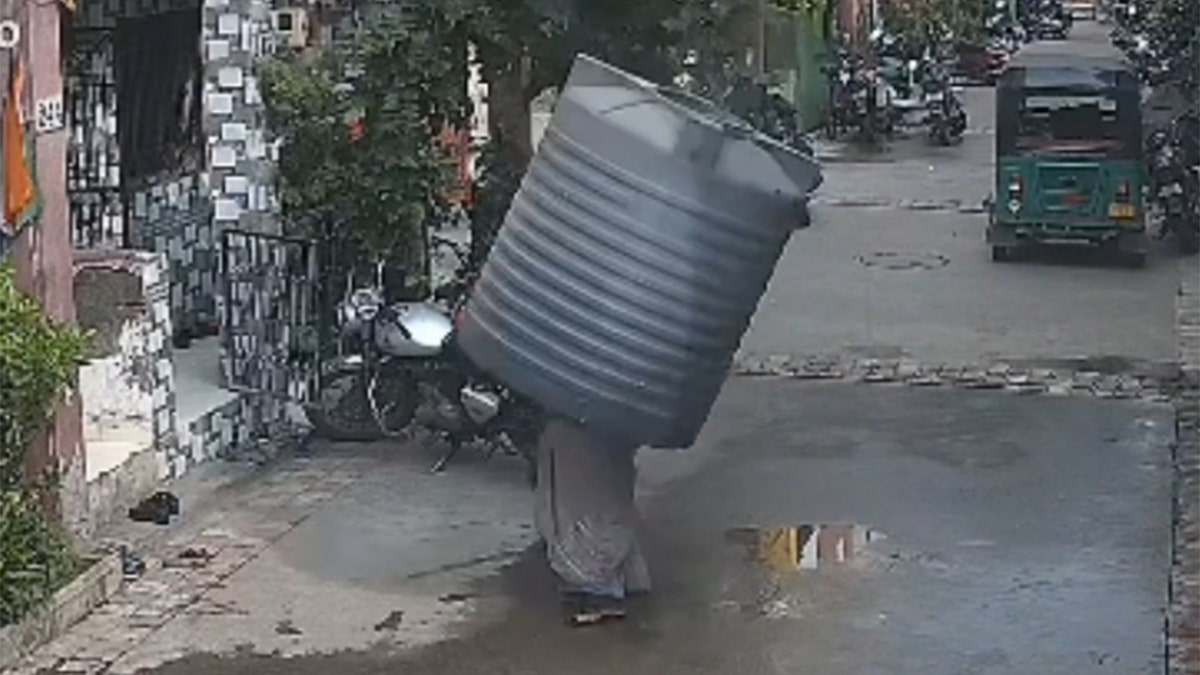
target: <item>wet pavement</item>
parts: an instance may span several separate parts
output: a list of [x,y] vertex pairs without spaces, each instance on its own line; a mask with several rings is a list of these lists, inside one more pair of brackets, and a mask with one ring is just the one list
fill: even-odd
[[[499,574],[442,585],[442,604],[471,607],[441,640],[405,651],[384,633],[371,648],[284,659],[250,655],[258,648],[248,640],[241,655],[191,656],[149,671],[163,675],[213,673],[419,673],[426,675],[481,673],[799,673],[819,675],[906,673],[1161,673],[1168,542],[1170,412],[1166,407],[1125,402],[749,379],[731,380],[699,447],[689,453],[647,452],[642,456],[645,539],[657,586],[653,597],[636,603],[626,623],[578,631],[562,626],[549,579],[535,547]],[[340,560],[341,583],[387,595],[415,582],[371,553],[402,538],[398,525],[381,525]],[[324,553],[314,550],[278,560],[285,575],[326,577]],[[323,517],[323,529],[349,528],[363,534],[362,524],[337,507]],[[312,637],[304,615],[289,619],[300,652]],[[392,616],[402,636],[408,625],[402,614]]]

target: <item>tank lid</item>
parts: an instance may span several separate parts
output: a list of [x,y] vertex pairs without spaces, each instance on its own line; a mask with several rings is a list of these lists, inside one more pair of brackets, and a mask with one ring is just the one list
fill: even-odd
[[590,55],[582,54],[577,55],[565,87],[613,87],[638,89],[660,100],[674,110],[692,120],[717,131],[726,137],[751,141],[771,157],[798,189],[806,193],[815,190],[823,180],[815,158],[799,149],[791,146],[760,132],[743,119],[721,108],[709,100],[676,87],[661,85],[622,70]]

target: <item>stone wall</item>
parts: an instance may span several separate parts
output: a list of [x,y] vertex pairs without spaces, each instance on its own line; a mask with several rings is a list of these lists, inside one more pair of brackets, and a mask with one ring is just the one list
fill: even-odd
[[167,473],[167,468],[178,451],[175,428],[174,374],[171,360],[169,286],[165,257],[154,252],[126,251],[78,251],[75,262],[75,289],[78,323],[94,335],[88,362],[80,368],[79,379],[88,498],[86,530],[108,519],[113,513],[147,495]]
[[262,0],[204,0],[203,24],[205,75],[204,130],[208,138],[208,161],[215,230],[233,227],[254,231],[275,231],[276,196],[273,187],[274,153],[266,133],[265,111],[255,64],[275,48],[270,21],[270,4]]
[[165,178],[133,194],[129,217],[134,247],[156,252],[165,256],[168,263],[169,300],[176,332],[183,332],[193,337],[215,333],[219,324],[215,296],[218,291],[219,257],[219,242],[212,218],[213,212],[207,173]]
[[[73,183],[71,200],[79,218],[87,207],[104,211],[102,234],[82,240],[76,226],[76,248],[120,248],[125,246],[164,254],[168,262],[169,298],[175,331],[210,333],[216,330],[214,294],[216,285],[215,238],[211,230],[212,208],[206,171],[180,167],[130,187],[120,182],[121,151],[116,136],[117,122],[116,89],[109,89],[103,97],[87,89],[85,84],[73,83],[76,99],[86,93],[90,98],[71,110],[72,114],[87,115],[96,134],[84,146],[76,139],[69,150],[76,165],[91,164],[103,178],[104,185],[114,193],[108,198],[79,189],[98,186]],[[119,19],[200,8],[200,0],[111,0],[82,4],[74,22],[74,30],[85,36],[114,29]],[[95,72],[71,75],[68,79],[116,81],[112,39],[89,51],[87,68]]]
[[[94,249],[80,253],[80,279],[97,288],[81,291],[81,296],[115,294],[108,302],[96,296],[85,302],[104,326],[106,350],[84,369],[83,383],[90,439],[96,449],[119,437],[129,444],[153,447],[152,456],[135,452],[123,466],[137,477],[108,468],[90,477],[98,482],[94,509],[122,502],[130,492],[145,492],[144,474],[152,467],[155,483],[180,477],[196,464],[256,446],[286,418],[286,406],[275,397],[227,393],[204,401],[204,414],[177,423],[171,352],[173,341],[215,334],[224,322],[220,255],[226,230],[278,233],[277,202],[273,187],[276,153],[266,134],[265,111],[255,65],[274,49],[269,0],[100,0],[82,5],[74,20],[77,32],[113,29],[119,19],[186,9],[198,9],[203,81],[202,121],[204,144],[202,165],[166,171],[133,187],[122,186],[124,203],[114,207],[105,222],[103,241],[76,243]],[[114,94],[80,112],[103,131],[89,142],[103,145],[107,166],[120,167]],[[108,81],[114,81],[112,48],[89,56],[89,63]],[[85,154],[89,149],[76,144],[71,151]],[[103,174],[119,175],[118,168]],[[124,246],[137,250],[112,250]]]

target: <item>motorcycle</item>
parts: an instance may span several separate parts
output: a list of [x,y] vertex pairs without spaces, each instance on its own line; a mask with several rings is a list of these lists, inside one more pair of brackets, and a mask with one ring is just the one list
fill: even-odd
[[1066,40],[1073,23],[1073,18],[1060,1],[1043,5],[1034,22],[1034,31],[1039,39],[1048,40]]
[[860,59],[842,46],[835,51],[833,60],[826,70],[829,80],[829,122],[827,128],[828,135],[832,138],[839,138],[853,130],[862,128],[867,113],[864,98],[860,93],[867,88]]
[[[533,480],[534,448],[541,429],[540,407],[478,370],[456,345],[453,318],[466,301],[473,271],[464,263],[456,273],[455,282],[439,288],[429,301],[408,302],[389,299],[390,276],[404,274],[377,262],[370,283],[357,284],[352,270],[347,276],[345,295],[336,308],[341,354],[325,372],[317,401],[306,410],[317,435],[334,440],[373,441],[388,437],[401,437],[420,429],[447,443],[449,448],[432,466],[434,472],[442,471],[462,447],[473,444],[482,445],[488,458],[500,451],[525,458]],[[456,246],[443,238],[437,245]]]
[[1191,255],[1200,251],[1200,170],[1194,157],[1188,158],[1185,135],[1188,130],[1181,128],[1186,121],[1175,120],[1169,128],[1157,131],[1150,138],[1148,143],[1149,155],[1152,159],[1150,175],[1150,187],[1162,213],[1158,236],[1163,238],[1172,233],[1182,254]]
[[961,141],[967,125],[967,114],[949,81],[948,75],[939,68],[933,68],[928,71],[925,82],[927,115],[926,119],[930,140],[939,145],[945,146]]
[[1061,0],[1031,0],[1022,4],[1019,10],[1020,20],[1028,36],[1038,39],[1066,39],[1073,23],[1073,18]]

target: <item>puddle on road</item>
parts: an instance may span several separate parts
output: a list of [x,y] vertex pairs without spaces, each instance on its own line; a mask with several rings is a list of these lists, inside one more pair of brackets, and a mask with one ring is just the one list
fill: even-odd
[[864,526],[852,524],[807,524],[803,525],[769,528],[737,528],[726,533],[730,540],[744,546],[763,567],[774,572],[803,572],[851,565],[863,558],[870,545],[886,539],[884,534]]

